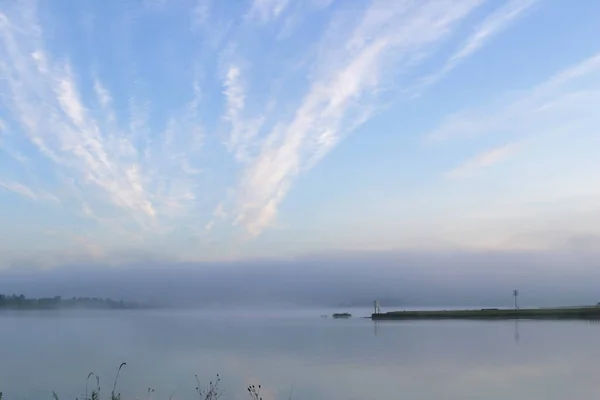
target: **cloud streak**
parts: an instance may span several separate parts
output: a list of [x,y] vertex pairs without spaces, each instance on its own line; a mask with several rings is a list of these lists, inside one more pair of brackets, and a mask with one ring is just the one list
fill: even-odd
[[259,133],[264,117],[260,117],[253,121],[247,120],[243,118],[246,102],[246,92],[239,67],[232,64],[227,69],[226,75],[223,84],[223,95],[225,96],[226,104],[225,120],[231,125],[231,132],[227,144],[228,148],[240,162],[247,160],[249,156],[248,151],[254,137]]
[[417,92],[421,93],[430,86],[440,80],[458,66],[463,61],[474,54],[486,45],[499,34],[505,30],[518,19],[524,16],[537,2],[537,0],[511,0],[481,22],[458,50],[450,57],[439,71],[425,78],[418,86]]
[[59,202],[58,198],[51,194],[34,190],[22,184],[14,182],[6,182],[0,181],[0,188],[1,188],[7,191],[15,193],[19,195],[27,198],[34,201],[46,201]]
[[252,4],[248,13],[248,17],[257,21],[261,23],[265,23],[278,18],[286,8],[288,6],[289,0],[252,0]]
[[580,124],[586,121],[596,120],[596,114],[591,112],[591,108],[600,97],[600,54],[596,54],[576,64],[566,68],[508,102],[497,106],[493,110],[479,109],[469,109],[449,116],[438,127],[427,134],[426,139],[430,142],[439,142],[452,139],[463,138],[471,138],[494,132],[504,131],[506,133],[523,133],[527,130],[532,131],[556,131],[569,125]]
[[510,143],[484,152],[464,162],[463,164],[447,173],[447,177],[451,179],[456,179],[468,177],[480,169],[490,167],[505,160],[519,150],[522,145],[519,143]]
[[[129,130],[123,128],[114,109],[114,98],[96,75],[90,87],[79,86],[86,80],[83,74],[77,76],[70,62],[54,60],[45,49],[43,30],[37,19],[34,3],[24,3],[24,10],[15,5],[10,14],[0,13],[0,53],[5,61],[0,63],[0,73],[3,79],[2,89],[7,95],[2,100],[29,142],[54,165],[56,175],[73,177],[75,184],[70,188],[78,193],[68,201],[83,201],[84,215],[105,216],[117,223],[130,220],[143,229],[150,229],[167,221],[163,216],[178,213],[185,203],[193,202],[195,188],[191,178],[196,172],[187,158],[201,143],[201,133],[197,123],[198,94],[182,111],[177,111],[177,123],[170,124],[170,129],[185,131],[174,140],[169,138],[157,144],[149,138],[147,124],[147,105],[140,107],[134,95],[129,100],[133,110],[129,123]],[[31,198],[37,197],[23,185],[11,184],[4,187]],[[95,95],[96,103],[81,94],[90,89]],[[120,210],[120,216],[116,218],[114,212]],[[107,206],[113,209],[107,213]]]
[[315,61],[317,70],[323,71],[309,84],[309,90],[298,107],[291,121],[279,121],[264,140],[259,154],[244,171],[238,192],[240,194],[237,221],[245,226],[252,235],[257,235],[274,221],[278,207],[285,197],[294,180],[303,169],[312,167],[337,144],[343,136],[370,117],[363,112],[377,105],[377,92],[380,88],[382,73],[385,67],[408,65],[431,46],[445,39],[455,24],[480,4],[478,0],[458,3],[452,2],[425,2],[409,5],[402,3],[375,2],[367,9],[355,28],[348,33],[342,45],[325,49],[322,56]]

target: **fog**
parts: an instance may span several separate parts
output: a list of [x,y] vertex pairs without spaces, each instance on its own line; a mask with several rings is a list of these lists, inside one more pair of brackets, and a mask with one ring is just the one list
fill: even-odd
[[512,289],[519,289],[521,306],[538,306],[594,304],[600,300],[600,257],[595,253],[551,252],[524,252],[520,253],[492,252],[401,253],[397,252],[351,252],[342,254],[315,255],[289,260],[253,260],[222,263],[181,263],[159,260],[107,266],[99,262],[79,262],[48,269],[39,269],[33,264],[16,266],[0,271],[0,293],[22,293],[29,297],[60,295],[64,297],[80,296],[99,297],[137,301],[172,307],[275,306],[321,307],[368,306],[377,298],[384,307],[453,306],[510,306],[512,302]]

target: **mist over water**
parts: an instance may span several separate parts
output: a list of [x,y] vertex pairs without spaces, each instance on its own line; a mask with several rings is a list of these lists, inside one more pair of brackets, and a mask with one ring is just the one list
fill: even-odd
[[600,259],[595,253],[567,252],[514,253],[500,252],[416,252],[409,253],[387,252],[356,252],[305,257],[289,260],[255,260],[215,263],[190,263],[151,261],[113,266],[87,261],[58,268],[40,270],[31,265],[0,271],[0,293],[22,293],[30,297],[108,297],[118,300],[138,301],[171,307],[226,306],[334,307],[339,306],[370,306],[375,299],[388,306],[468,306],[472,305],[501,307],[512,305],[512,289],[519,289],[522,305],[544,306],[595,304],[600,300],[596,283],[600,278]]
[[[294,399],[504,399],[520,398],[535,399],[595,398],[600,392],[596,377],[600,366],[600,325],[582,321],[498,321],[492,322],[458,321],[373,322],[365,319],[336,320],[319,316],[331,309],[304,309],[290,310],[254,308],[220,310],[82,311],[29,312],[0,315],[2,352],[0,367],[0,387],[7,399],[49,399],[53,389],[63,398],[83,398],[88,372],[95,372],[99,377],[103,396],[109,395],[117,368],[121,362],[127,362],[117,387],[126,399],[146,398],[148,388],[156,389],[152,398],[195,398],[195,373],[205,385],[219,373],[225,399],[246,399],[245,385],[262,384],[264,399],[287,399],[292,389]],[[366,315],[370,309],[349,309],[356,316]]]

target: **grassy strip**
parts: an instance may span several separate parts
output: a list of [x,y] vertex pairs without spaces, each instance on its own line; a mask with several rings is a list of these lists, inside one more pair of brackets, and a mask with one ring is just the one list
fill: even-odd
[[600,319],[600,308],[596,307],[581,307],[579,308],[555,308],[533,309],[520,309],[516,310],[506,309],[455,310],[421,311],[398,311],[376,314],[372,314],[372,320],[397,320],[420,319],[590,319],[588,320]]

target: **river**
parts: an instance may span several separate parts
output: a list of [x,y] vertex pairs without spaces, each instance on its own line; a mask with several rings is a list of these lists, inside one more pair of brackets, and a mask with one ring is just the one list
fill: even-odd
[[[51,399],[53,389],[62,400],[85,396],[87,374],[94,371],[100,378],[101,396],[106,399],[112,389],[115,373],[121,362],[125,362],[117,387],[125,399],[197,399],[195,373],[204,386],[220,374],[223,399],[249,399],[245,386],[261,384],[263,399],[319,400],[384,399],[516,399],[539,400],[599,398],[600,394],[600,325],[584,321],[392,321],[374,323],[356,316],[368,315],[369,310],[351,310],[355,317],[346,321],[319,317],[333,310],[237,310],[59,311],[0,313],[0,391],[4,391],[4,399]],[[95,385],[91,378],[88,391]]]

